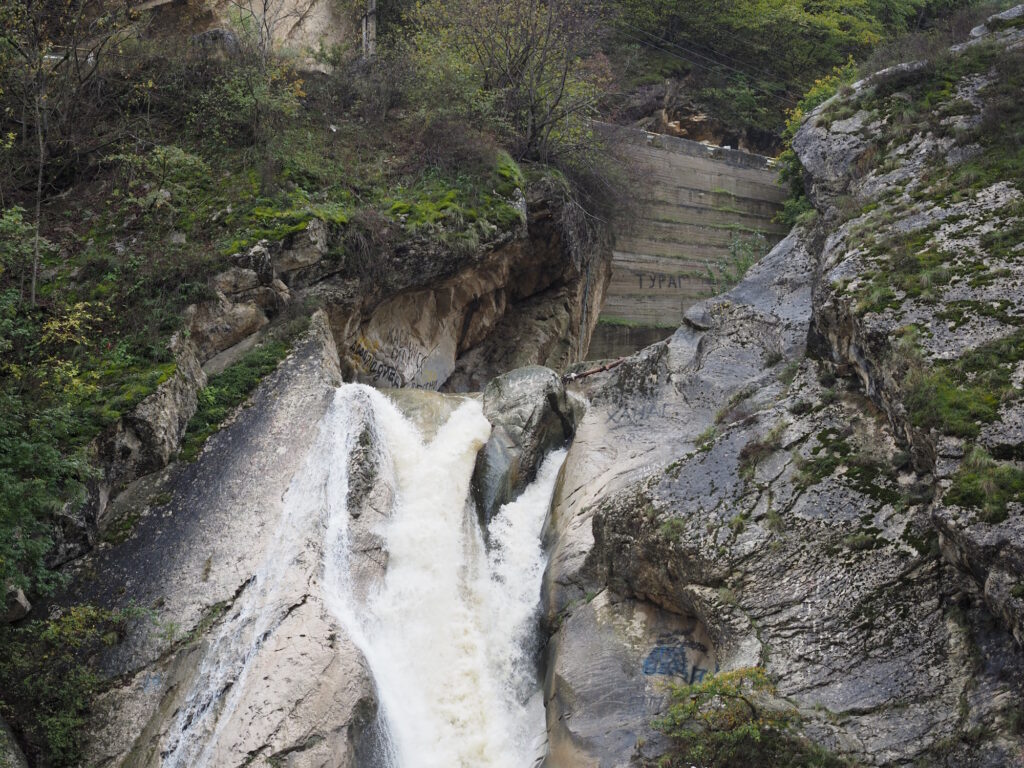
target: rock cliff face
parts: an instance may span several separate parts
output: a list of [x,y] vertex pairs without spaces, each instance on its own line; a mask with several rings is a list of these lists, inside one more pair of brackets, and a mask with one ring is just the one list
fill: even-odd
[[1007,94],[1020,92],[1022,54],[1015,10],[939,61],[895,68],[868,79],[816,111],[794,141],[819,218],[795,230],[726,295],[695,306],[672,338],[573,386],[590,401],[566,461],[548,532],[553,553],[547,576],[546,613],[550,634],[546,686],[552,768],[642,765],[667,748],[650,721],[667,707],[664,682],[698,683],[711,671],[763,666],[775,684],[775,707],[789,712],[808,739],[838,754],[869,765],[1014,765],[1024,760],[1018,725],[1024,675],[1020,623],[1023,582],[1021,383],[1020,227],[1019,118]]
[[[96,710],[90,759],[95,763],[131,766],[190,765],[207,730],[208,713],[218,712],[220,737],[212,765],[278,765],[285,755],[290,766],[350,765],[375,716],[373,688],[360,654],[330,618],[320,587],[323,536],[316,520],[287,519],[286,490],[316,438],[316,431],[297,427],[323,415],[341,378],[336,353],[325,315],[315,317],[311,333],[261,388],[254,401],[229,428],[214,436],[208,449],[195,464],[175,465],[134,485],[114,503],[138,516],[134,536],[119,546],[101,548],[81,565],[102,579],[77,578],[84,599],[110,606],[148,606],[153,616],[136,624],[127,641],[110,653],[105,670],[121,682],[104,695]],[[371,521],[373,500],[363,493],[352,506]],[[372,456],[361,455],[360,472],[373,472]],[[286,566],[285,577],[270,580],[267,569]],[[373,578],[372,568],[359,569],[366,579]],[[369,552],[373,543],[355,534]]]
[[[693,306],[673,336],[605,371],[564,382],[535,363],[565,368],[585,351],[608,276],[608,249],[580,247],[559,208],[539,198],[523,202],[520,228],[470,252],[411,242],[368,264],[335,249],[338,234],[322,221],[283,243],[253,247],[214,280],[216,300],[194,308],[175,372],[121,424],[108,445],[103,514],[136,521],[128,540],[101,547],[77,564],[76,599],[110,607],[143,606],[147,614],[104,659],[112,681],[94,715],[89,764],[174,767],[193,765],[216,730],[211,766],[373,766],[378,702],[366,662],[326,605],[323,510],[289,505],[290,488],[302,487],[305,457],[330,454],[310,426],[329,413],[334,388],[344,379],[427,389],[480,389],[494,432],[477,465],[475,490],[484,512],[520,490],[544,452],[573,437],[544,537],[551,553],[544,586],[545,679],[550,768],[652,766],[674,746],[651,725],[667,709],[669,684],[700,684],[713,673],[761,667],[773,683],[760,702],[791,721],[802,739],[864,765],[1006,766],[1024,763],[1020,703],[1024,698],[1024,432],[1024,327],[1019,94],[1024,83],[1020,10],[997,17],[948,57],[880,72],[818,109],[794,141],[818,218],[795,229],[730,292]],[[276,312],[309,297],[323,303],[307,336],[193,465],[167,464],[206,377],[242,353]],[[357,404],[343,416],[356,426],[348,463],[353,593],[365,596],[387,568],[378,526],[393,505],[395,488],[370,420]],[[398,398],[407,412],[443,407],[409,391]]]
[[519,192],[520,225],[510,232],[495,232],[490,241],[473,248],[449,246],[442,238],[414,239],[364,258],[325,222],[314,219],[306,230],[280,243],[262,243],[235,257],[236,266],[213,279],[218,299],[189,309],[190,331],[208,368],[245,351],[270,316],[294,300],[313,300],[327,307],[345,378],[393,388],[408,387],[453,391],[480,391],[494,375],[533,363],[561,369],[584,358],[610,275],[611,243],[600,240],[582,246],[567,217],[569,205],[548,189],[537,189],[528,200]]
[[183,331],[170,342],[175,362],[156,390],[128,412],[94,444],[94,457],[100,471],[84,505],[71,505],[61,514],[51,564],[57,567],[90,551],[110,523],[110,502],[130,484],[167,466],[174,459],[208,376],[220,373],[260,342],[269,324],[291,307],[298,314],[307,303],[325,307],[343,379],[388,387],[480,391],[496,375],[518,367],[540,364],[561,370],[583,358],[588,348],[610,274],[611,244],[602,234],[584,244],[574,230],[563,197],[543,184],[527,197],[518,191],[519,225],[510,231],[493,231],[491,240],[470,248],[453,246],[440,236],[424,237],[383,247],[369,259],[343,241],[345,234],[326,222],[314,218],[304,230],[278,242],[263,242],[230,258],[227,268],[209,280],[215,298],[186,308]]

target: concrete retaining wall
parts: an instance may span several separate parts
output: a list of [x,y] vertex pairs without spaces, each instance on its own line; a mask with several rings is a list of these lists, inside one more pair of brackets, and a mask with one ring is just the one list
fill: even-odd
[[617,145],[628,167],[632,170],[634,209],[618,227],[612,277],[599,324],[587,355],[592,359],[622,356],[665,336],[681,324],[685,310],[695,302],[724,288],[725,275],[734,270],[729,248],[735,238],[763,234],[771,247],[787,233],[787,228],[773,222],[785,198],[773,159],[720,147],[712,147],[684,139],[615,126],[601,126]]

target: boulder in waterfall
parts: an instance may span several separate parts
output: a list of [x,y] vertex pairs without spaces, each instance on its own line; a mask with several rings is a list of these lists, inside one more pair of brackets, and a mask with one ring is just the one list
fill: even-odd
[[574,414],[560,377],[552,370],[537,365],[515,370],[493,379],[488,385],[483,396],[483,412],[494,427],[490,438],[479,454],[473,479],[474,495],[484,520],[490,520],[500,507],[516,498],[534,477],[545,454],[565,443],[574,433]]

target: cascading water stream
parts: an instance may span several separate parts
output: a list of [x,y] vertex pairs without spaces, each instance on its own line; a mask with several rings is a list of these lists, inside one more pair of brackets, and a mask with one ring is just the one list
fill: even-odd
[[[282,516],[263,565],[210,642],[209,651],[165,741],[164,768],[205,768],[216,765],[218,742],[241,697],[252,662],[295,598],[283,585],[288,568],[310,568],[309,558],[323,551],[323,601],[366,658],[375,680],[381,707],[384,737],[374,762],[392,768],[530,768],[544,755],[544,712],[535,663],[537,616],[545,557],[539,539],[565,452],[557,452],[546,458],[535,481],[491,520],[486,546],[468,490],[477,454],[491,430],[478,402],[469,400],[459,406],[429,440],[385,395],[362,385],[343,385],[323,420],[315,446],[287,493]],[[390,518],[381,532],[388,555],[387,569],[380,583],[362,600],[356,596],[350,572],[348,474],[350,455],[370,421],[384,475],[397,491]]]
[[[354,604],[346,577],[345,548],[340,541],[326,547],[325,586],[330,593],[328,605],[359,645],[373,671],[390,738],[392,768],[530,768],[543,752],[544,716],[534,662],[535,622],[545,561],[540,535],[564,452],[548,456],[535,481],[519,499],[503,508],[490,525],[490,552],[486,549],[468,489],[477,453],[489,436],[490,426],[476,401],[460,405],[429,443],[386,397],[373,391],[374,415],[394,470],[398,494],[385,534],[389,559],[383,586],[362,605]],[[331,527],[334,536],[344,539],[343,522]],[[348,518],[345,510],[338,510],[340,520]]]

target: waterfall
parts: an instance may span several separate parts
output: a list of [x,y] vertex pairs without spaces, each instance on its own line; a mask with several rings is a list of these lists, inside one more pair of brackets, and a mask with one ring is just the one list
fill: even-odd
[[[468,489],[477,454],[491,432],[479,402],[469,401],[458,407],[430,441],[384,396],[371,391],[376,422],[393,468],[398,492],[392,516],[384,534],[389,555],[387,572],[380,590],[358,606],[347,585],[344,541],[346,509],[335,510],[331,534],[338,539],[326,546],[325,587],[330,593],[329,606],[366,656],[375,679],[391,743],[390,768],[530,768],[544,752],[544,714],[534,661],[537,610],[545,559],[539,538],[565,451],[549,455],[533,484],[494,518],[489,531],[490,550],[486,549]],[[348,386],[337,397],[347,397]]]
[[[380,702],[383,742],[375,761],[390,768],[530,768],[543,757],[545,737],[544,709],[536,668],[537,618],[545,556],[539,539],[565,451],[550,454],[527,490],[492,519],[485,542],[469,491],[476,456],[492,429],[478,402],[466,399],[428,439],[385,395],[362,385],[343,385],[337,391],[308,458],[292,482],[263,563],[212,636],[197,675],[167,734],[162,753],[163,768],[210,768],[217,765],[220,736],[238,708],[253,661],[309,580],[295,575],[319,573],[324,604],[363,653],[374,677]],[[368,425],[377,438],[382,477],[397,490],[390,517],[380,532],[389,557],[381,582],[364,597],[357,597],[350,574],[348,474],[350,456]]]

